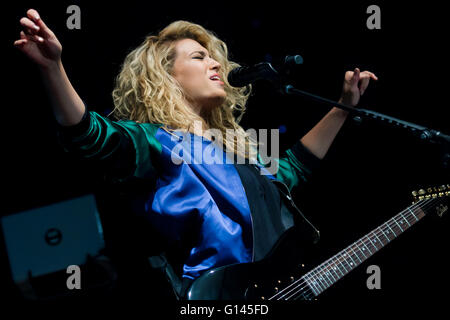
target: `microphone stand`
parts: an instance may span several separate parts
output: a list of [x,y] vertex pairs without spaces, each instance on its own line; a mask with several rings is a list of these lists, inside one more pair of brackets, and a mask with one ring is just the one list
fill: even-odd
[[406,121],[395,118],[381,113],[366,109],[352,107],[303,91],[295,88],[291,85],[284,85],[281,91],[285,94],[306,97],[317,102],[333,107],[337,107],[347,111],[351,114],[355,115],[355,120],[360,122],[362,118],[370,119],[374,119],[387,124],[393,127],[398,127],[406,129],[411,133],[424,141],[428,141],[431,143],[439,143],[450,144],[450,136],[446,135],[439,131],[422,126]]
[[402,128],[405,129],[413,135],[417,137],[422,141],[435,144],[440,144],[442,148],[442,166],[445,170],[450,168],[450,136],[439,131],[389,116],[381,113],[366,109],[360,108],[356,108],[345,105],[295,88],[291,85],[282,85],[280,89],[283,94],[289,95],[302,96],[331,107],[337,107],[347,111],[354,116],[353,119],[360,123],[364,119],[373,119],[378,121],[378,122],[387,124],[392,127]]
[[276,86],[281,94],[286,95],[292,95],[305,97],[330,107],[337,107],[347,111],[354,116],[353,119],[359,123],[364,119],[378,120],[378,122],[387,124],[388,126],[406,129],[409,132],[421,140],[429,143],[440,144],[443,150],[443,154],[442,163],[444,168],[450,168],[450,136],[439,131],[386,115],[381,113],[366,109],[351,107],[329,99],[304,91],[295,88],[289,84],[284,84],[286,77],[289,73],[289,69],[285,68],[277,72],[268,61],[257,65],[261,75],[261,79],[267,80]]

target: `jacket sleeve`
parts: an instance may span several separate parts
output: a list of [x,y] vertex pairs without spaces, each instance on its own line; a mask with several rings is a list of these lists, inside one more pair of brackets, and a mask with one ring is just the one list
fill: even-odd
[[113,121],[102,116],[95,112],[86,110],[81,122],[73,126],[62,126],[57,123],[57,131],[58,141],[64,151],[70,153],[77,158],[85,161],[89,161],[100,166],[104,172],[105,177],[111,180],[120,182],[131,177],[144,178],[152,178],[156,173],[155,164],[161,151],[161,146],[154,136],[157,129],[156,125],[146,124],[142,124],[127,120]]
[[291,148],[285,151],[283,155],[279,158],[278,165],[278,170],[276,174],[276,178],[286,184],[290,190],[307,182],[311,177],[312,172],[316,170],[320,165],[320,159],[313,154],[298,140]]

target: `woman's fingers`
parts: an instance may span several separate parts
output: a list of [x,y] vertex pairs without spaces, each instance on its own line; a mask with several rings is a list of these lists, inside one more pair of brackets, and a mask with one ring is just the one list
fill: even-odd
[[367,71],[370,75],[371,78],[375,80],[378,80],[378,78],[374,73]]
[[363,76],[367,76],[375,80],[378,80],[377,76],[373,73],[369,71],[365,71],[360,74]]
[[14,46],[21,48],[26,44],[29,43],[29,39],[25,37],[15,41],[14,44]]
[[15,41],[14,44],[16,46],[20,46],[25,44],[31,41],[34,42],[38,43],[42,43],[44,40],[43,38],[37,35],[33,35],[27,34],[26,35],[24,31],[21,31],[20,34],[20,39]]
[[50,37],[54,35],[52,31],[48,28],[44,22],[40,17],[38,12],[34,9],[28,9],[27,14],[28,18],[33,21],[34,24],[39,27],[40,34],[41,36],[46,38]]
[[43,42],[43,38],[49,38],[53,36],[53,32],[49,29],[40,17],[36,10],[31,9],[27,11],[27,16],[20,19],[21,24],[29,35],[36,35],[40,36],[36,38],[39,42]]
[[360,94],[363,95],[368,86],[370,81],[370,77],[365,77],[361,79],[360,86]]
[[34,9],[29,9],[27,12],[27,16],[31,19],[35,20],[33,21],[38,21],[40,18],[39,13]]
[[24,17],[20,19],[20,21],[21,25],[26,29],[28,33],[32,34],[36,34],[40,31],[40,27],[38,26],[32,21],[28,18]]
[[25,44],[29,41],[26,39],[19,39],[21,40],[16,40],[14,43],[15,46],[20,46]]
[[20,39],[15,41],[14,44],[15,46],[19,46],[24,44],[28,42],[28,41],[27,37],[23,31],[21,31],[20,34]]
[[370,79],[377,80],[379,80],[378,79],[374,73],[367,71],[365,71],[361,73],[360,92],[361,95],[363,95],[369,84],[370,80]]
[[359,68],[355,68],[353,72],[352,76],[350,80],[350,84],[353,85],[357,84],[359,82],[361,73],[360,72]]
[[21,39],[14,42],[14,45],[19,46],[23,45],[30,41],[35,42],[39,44],[44,42],[44,37],[46,38],[51,37],[52,33],[40,18],[40,17],[37,11],[33,9],[29,9],[27,12],[27,17],[23,17],[20,19],[20,23],[25,30],[20,32]]
[[21,34],[21,39],[25,39],[39,43],[45,42],[44,41],[44,39],[38,35],[34,34],[25,34],[25,32],[21,31],[20,36]]

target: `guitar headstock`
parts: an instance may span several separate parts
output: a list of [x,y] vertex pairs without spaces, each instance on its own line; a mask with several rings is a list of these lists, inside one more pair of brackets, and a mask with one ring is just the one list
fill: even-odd
[[[413,204],[421,200],[441,198],[450,197],[450,184],[446,184],[448,185],[443,185],[435,187],[429,187],[425,189],[420,189],[416,191],[412,191],[413,200]],[[448,205],[444,205],[444,203],[440,203],[436,208],[437,214],[441,217],[448,209]]]

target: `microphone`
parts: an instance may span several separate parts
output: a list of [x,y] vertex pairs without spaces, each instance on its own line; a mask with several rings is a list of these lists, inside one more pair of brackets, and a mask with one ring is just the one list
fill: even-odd
[[258,80],[267,80],[273,82],[278,82],[281,78],[289,73],[289,69],[297,65],[303,64],[303,59],[299,54],[294,56],[286,56],[282,65],[278,72],[269,62],[262,62],[252,66],[246,67],[238,67],[230,71],[228,75],[228,81],[232,87],[243,87]]

